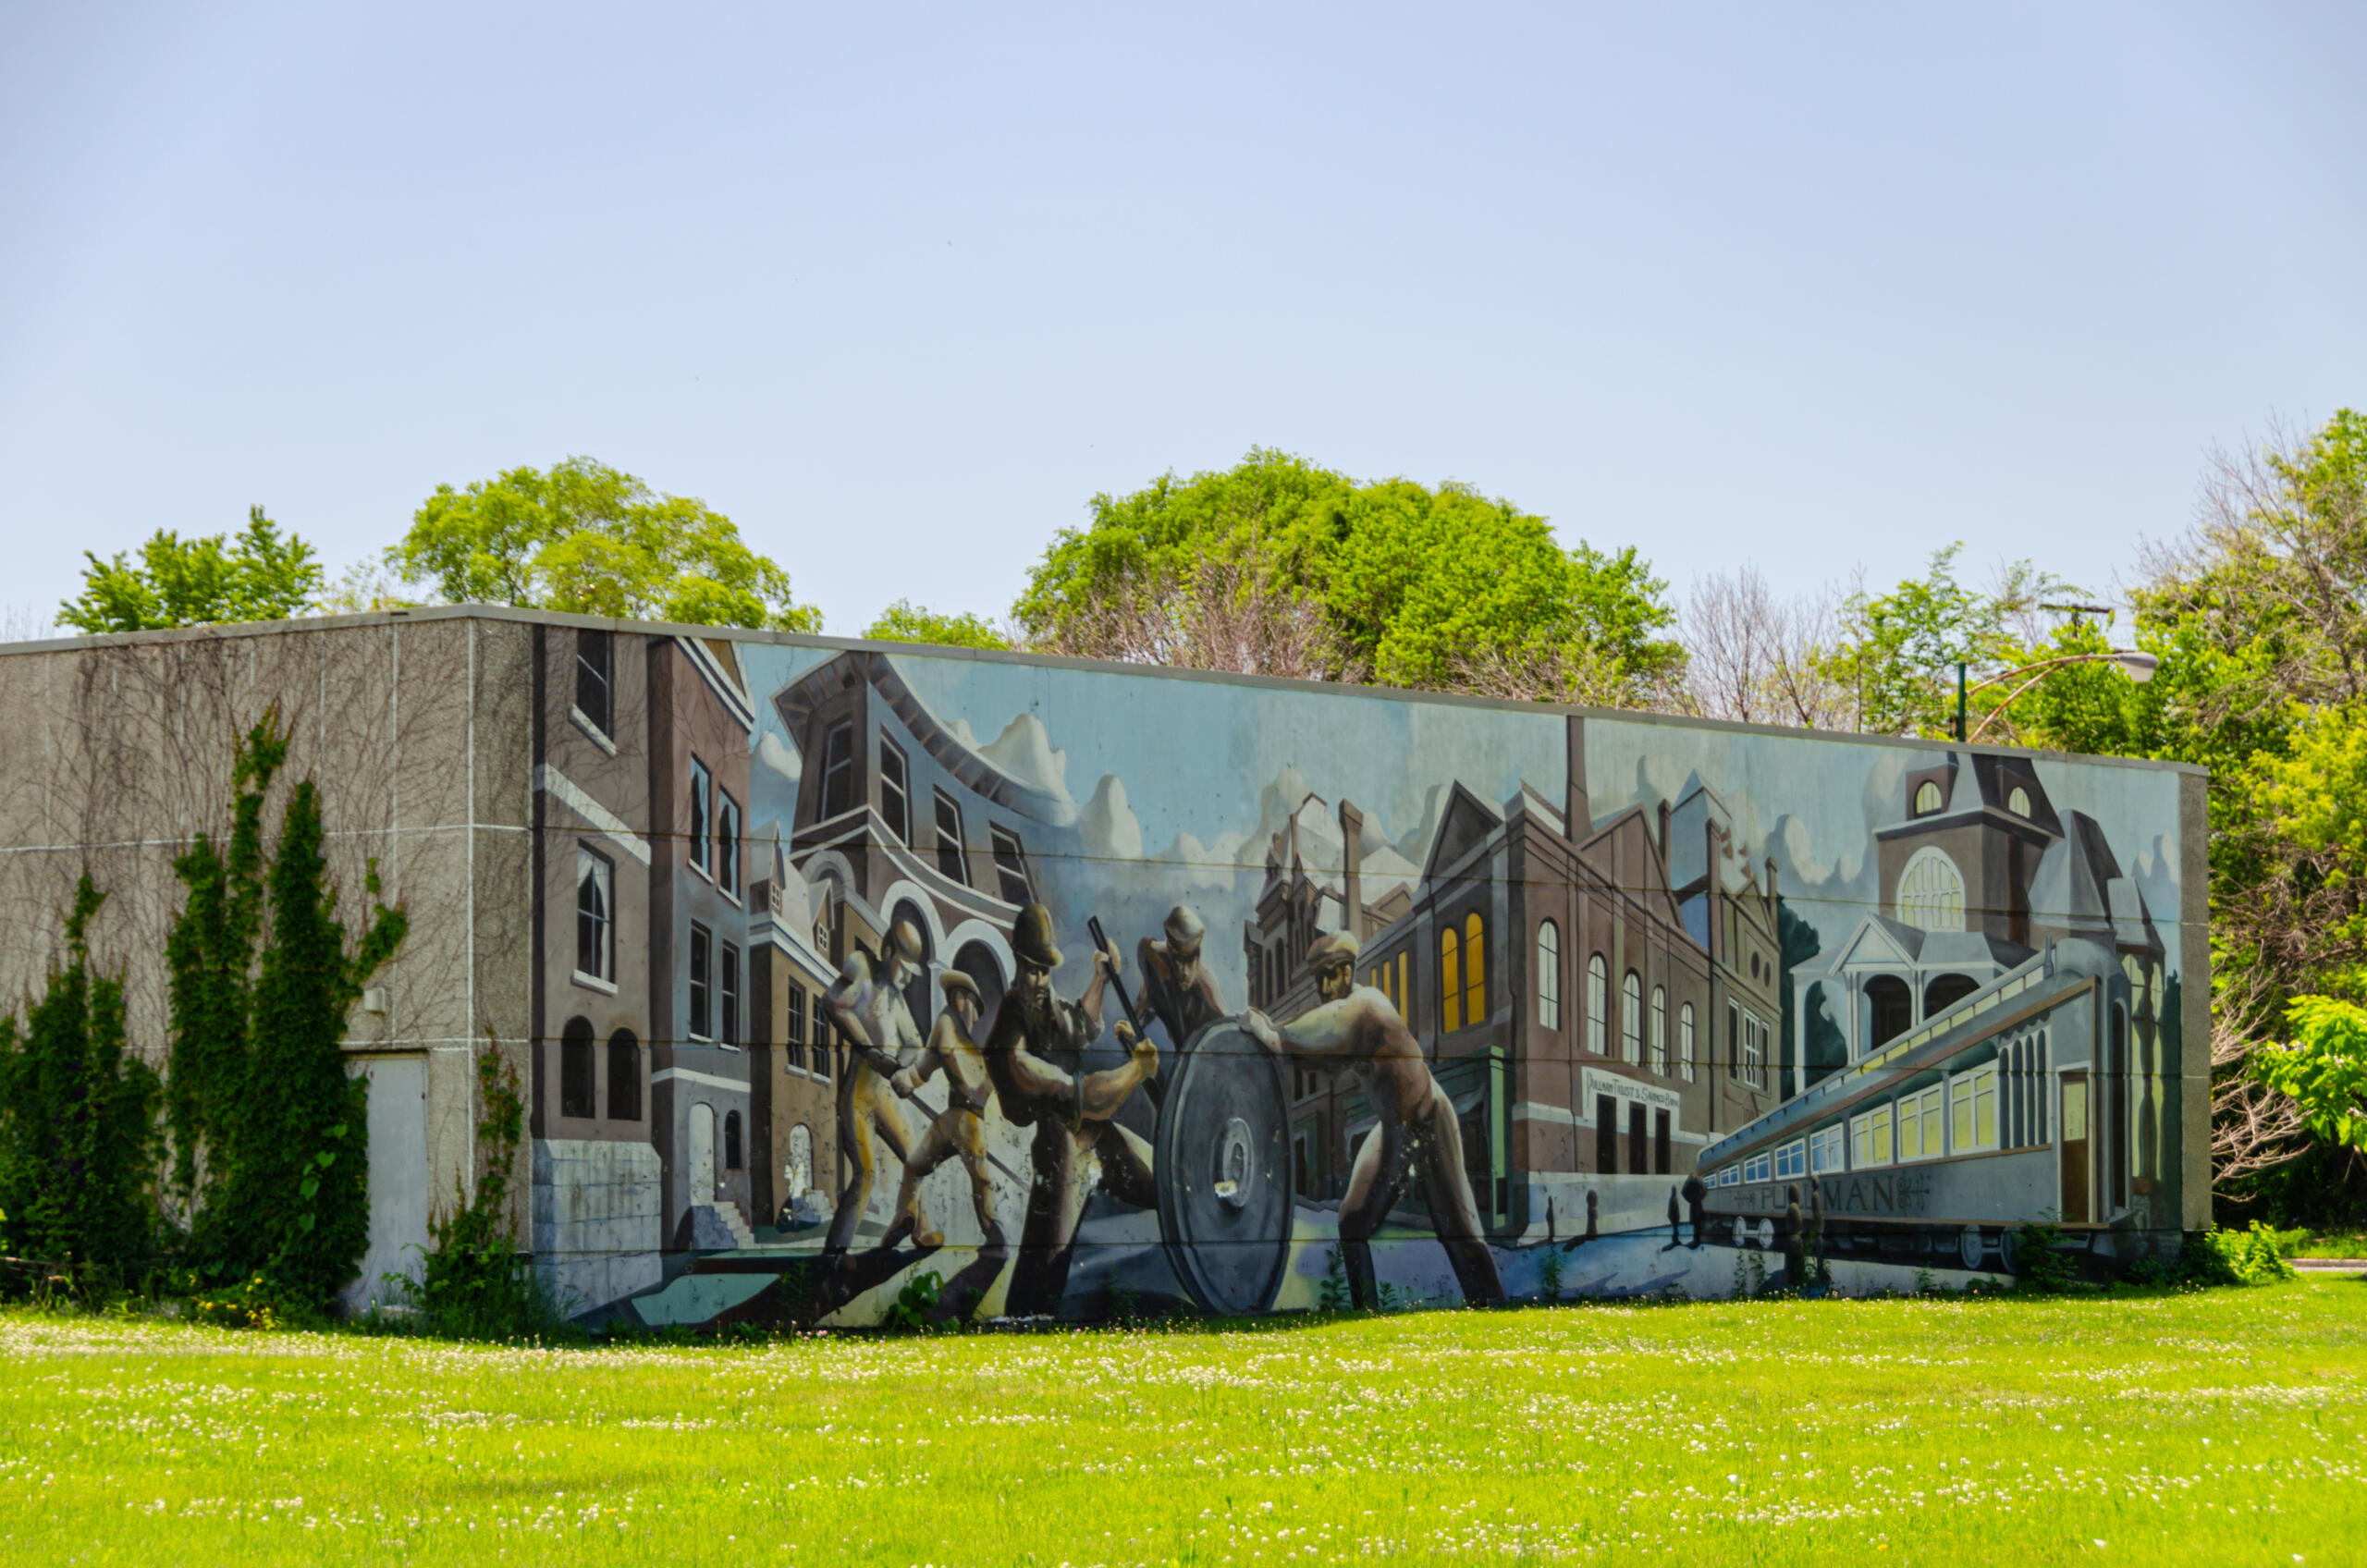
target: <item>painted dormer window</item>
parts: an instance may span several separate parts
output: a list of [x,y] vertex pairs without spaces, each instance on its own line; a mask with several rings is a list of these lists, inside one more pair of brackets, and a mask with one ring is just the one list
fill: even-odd
[[2015,815],[2027,818],[2030,815],[2030,797],[2026,789],[2017,786],[2009,792],[2006,803],[2008,811]]
[[1932,780],[1925,780],[1918,788],[1915,793],[1913,804],[1913,814],[1919,816],[1937,812],[1942,808],[1943,801],[1942,792],[1937,783]]

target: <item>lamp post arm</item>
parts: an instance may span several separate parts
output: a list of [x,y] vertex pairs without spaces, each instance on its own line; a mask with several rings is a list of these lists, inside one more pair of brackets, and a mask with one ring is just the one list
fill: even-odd
[[[2043,679],[2044,669],[2041,669],[2011,692],[1975,727],[1970,737],[1970,741],[1978,741],[1994,720],[2004,714],[2014,701]],[[2057,663],[2069,661],[2054,661]]]
[[2017,676],[2045,671],[2070,663],[2115,659],[2118,657],[2117,652],[2087,653],[2066,655],[2005,671],[1989,678],[1968,689],[1968,696]]

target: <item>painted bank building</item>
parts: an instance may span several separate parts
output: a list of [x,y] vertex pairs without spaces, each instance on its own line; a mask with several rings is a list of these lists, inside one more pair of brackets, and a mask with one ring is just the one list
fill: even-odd
[[[2201,774],[2181,767],[952,650],[460,607],[16,646],[3,653],[10,752],[5,981],[22,990],[49,962],[48,910],[83,867],[121,892],[122,948],[153,940],[173,909],[172,852],[224,808],[231,738],[269,709],[323,793],[333,864],[349,888],[374,862],[414,933],[349,1021],[351,1070],[370,1079],[371,1249],[348,1296],[358,1307],[419,1262],[429,1217],[477,1180],[475,1060],[498,1051],[527,1087],[530,1126],[512,1222],[551,1290],[585,1320],[870,1322],[918,1275],[941,1281],[939,1311],[988,1318],[1095,1317],[1116,1301],[1232,1316],[1311,1307],[1330,1292],[1482,1303],[1534,1294],[1547,1256],[1580,1293],[1727,1292],[1745,1252],[1846,1292],[2013,1271],[2021,1225],[2056,1219],[2080,1268],[2103,1276],[2207,1223],[2207,945],[2201,919]],[[135,1037],[161,1043],[164,998],[133,977]]]

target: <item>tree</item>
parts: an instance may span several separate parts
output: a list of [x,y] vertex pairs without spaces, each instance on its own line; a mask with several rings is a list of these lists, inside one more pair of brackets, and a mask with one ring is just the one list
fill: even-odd
[[1855,716],[1849,692],[1820,670],[1819,656],[1832,642],[1834,608],[1830,595],[1778,599],[1760,572],[1747,565],[1731,573],[1712,573],[1697,580],[1689,591],[1682,617],[1682,642],[1686,654],[1682,704],[1686,711],[1706,717],[1830,729],[1846,728]]
[[789,574],[777,563],[749,548],[730,519],[695,499],[661,495],[633,476],[578,456],[542,471],[520,467],[459,490],[443,484],[417,509],[410,531],[386,557],[408,582],[429,583],[448,602],[500,604],[615,617],[812,632],[822,627],[819,609],[792,602]]
[[[2005,569],[1995,587],[1985,593],[1959,583],[1955,570],[1963,546],[1958,542],[1933,552],[1924,577],[1902,582],[1889,594],[1870,594],[1861,588],[1846,596],[1839,613],[1839,635],[1832,646],[1811,661],[1816,673],[1845,691],[1855,711],[1849,728],[1867,733],[1942,737],[1953,732],[1958,664],[1966,665],[1976,682],[1983,672],[2011,668],[2031,661],[2032,622],[2042,598],[2081,592],[2023,560]],[[2000,690],[1990,701],[2001,701],[2009,692]]]
[[261,506],[251,507],[248,526],[238,534],[183,539],[161,529],[140,548],[137,561],[120,552],[105,562],[87,551],[83,594],[60,605],[59,620],[88,633],[122,632],[199,624],[282,619],[302,615],[313,606],[323,588],[323,570],[311,545],[293,533],[282,537]]
[[65,927],[67,964],[51,974],[43,998],[31,1006],[21,1035],[14,1019],[0,1020],[0,1214],[10,1250],[48,1260],[88,1265],[118,1280],[156,1250],[152,1181],[154,1165],[157,1077],[127,1048],[123,988],[119,978],[92,972],[88,925],[104,901],[87,873],[80,879]]
[[1096,496],[1087,529],[1061,531],[1013,609],[1033,645],[1048,651],[1447,689],[1511,677],[1555,679],[1582,668],[1590,682],[1639,689],[1664,680],[1683,661],[1675,643],[1656,635],[1673,623],[1659,583],[1633,551],[1562,550],[1543,520],[1455,482],[1431,488],[1403,479],[1363,484],[1290,455],[1259,447],[1233,469],[1180,481],[1171,473],[1126,496]]
[[933,611],[914,605],[908,600],[900,600],[886,608],[861,635],[866,640],[913,643],[986,649],[1012,649],[1014,641],[1001,630],[974,613],[951,614]]
[[2310,1128],[2320,1137],[2356,1150],[2367,1151],[2367,1009],[2332,998],[2308,997],[2297,999],[2287,1013],[2296,1036],[2290,1043],[2267,1047],[2258,1053],[2257,1071],[2263,1082],[2298,1103]]

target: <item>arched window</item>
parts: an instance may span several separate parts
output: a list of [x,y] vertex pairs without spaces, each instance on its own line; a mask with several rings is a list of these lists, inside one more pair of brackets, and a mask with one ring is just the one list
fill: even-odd
[[1898,917],[1903,924],[1928,931],[1964,930],[1965,901],[1963,878],[1955,863],[1942,850],[1928,846],[1912,855],[1900,876],[1896,900]]
[[590,1119],[597,1115],[595,1101],[595,1034],[590,1021],[579,1016],[570,1018],[564,1026],[560,1045],[560,1114],[567,1117]]
[[2030,801],[2027,790],[2017,785],[2009,791],[2006,803],[2008,811],[2014,815],[2027,818],[2030,814]]
[[1537,939],[1537,969],[1538,1022],[1541,1028],[1555,1030],[1561,1028],[1561,1002],[1559,971],[1559,933],[1555,922],[1548,920],[1539,925]]
[[1601,953],[1590,955],[1588,967],[1587,1014],[1587,1050],[1598,1055],[1607,1055],[1607,966]]
[[1622,1021],[1623,1060],[1631,1064],[1640,1064],[1642,1030],[1641,986],[1637,974],[1631,969],[1625,974],[1623,985]]
[[1688,1001],[1681,1005],[1679,1018],[1678,1058],[1681,1076],[1687,1083],[1696,1079],[1696,1015],[1693,1004]]
[[1655,986],[1651,998],[1650,1027],[1650,1070],[1657,1074],[1665,1075],[1669,1071],[1668,1049],[1668,1023],[1665,989]]
[[1919,816],[1939,811],[1943,802],[1940,786],[1934,781],[1927,779],[1919,786],[1916,791],[1913,806],[1913,815]]
[[1460,962],[1460,939],[1454,928],[1449,926],[1441,930],[1440,940],[1440,970],[1441,1027],[1442,1033],[1451,1033],[1462,1027],[1463,990]]
[[788,1143],[788,1155],[783,1172],[787,1196],[793,1201],[811,1190],[813,1167],[812,1134],[807,1125],[801,1123],[791,1129]]
[[727,1112],[724,1121],[724,1167],[727,1170],[742,1169],[742,1126],[741,1114],[737,1109]]
[[1464,959],[1466,991],[1466,1026],[1476,1027],[1487,1022],[1488,1012],[1485,980],[1485,924],[1481,915],[1475,911],[1466,918],[1464,935]]
[[613,1120],[639,1121],[642,1117],[641,1070],[637,1039],[630,1030],[620,1029],[613,1034],[607,1047],[608,1117]]

